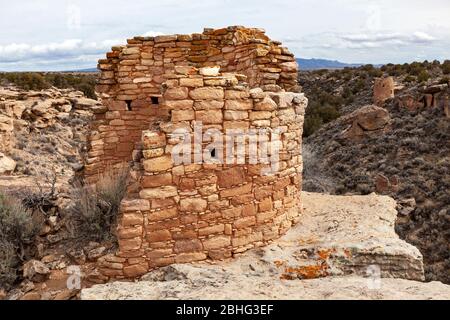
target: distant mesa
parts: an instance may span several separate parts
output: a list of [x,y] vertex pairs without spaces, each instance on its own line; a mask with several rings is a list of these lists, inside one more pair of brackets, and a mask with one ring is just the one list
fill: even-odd
[[318,59],[313,58],[311,59],[307,59],[297,58],[297,61],[300,67],[300,70],[307,70],[330,69],[342,69],[346,67],[358,67],[362,65],[363,64],[350,64],[341,62],[336,60]]
[[[318,59],[316,58],[308,59],[296,58],[298,65],[299,63],[300,70],[308,70],[331,69],[342,69],[348,67],[359,67],[364,64],[358,63],[352,64],[348,63],[344,63],[336,60]],[[76,70],[72,70],[68,72],[96,72],[99,70],[93,66],[92,68],[88,68]]]
[[[308,59],[296,58],[297,61],[300,67],[300,70],[307,70],[330,69],[342,69],[346,67],[358,67],[364,64],[353,64],[345,63],[335,60],[319,59],[311,58],[313,59]],[[88,68],[76,70],[71,70],[71,72],[96,72],[99,70],[94,67],[92,68]]]
[[92,72],[96,72],[100,71],[95,67],[91,67],[93,68],[87,68],[75,70],[70,70],[65,72],[84,72],[88,73]]

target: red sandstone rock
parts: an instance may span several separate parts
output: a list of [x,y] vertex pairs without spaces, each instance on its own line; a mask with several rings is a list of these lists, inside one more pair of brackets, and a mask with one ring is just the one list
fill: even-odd
[[233,186],[241,184],[245,182],[245,175],[244,171],[242,167],[234,167],[229,169],[228,169],[218,172],[218,183],[219,187],[224,188],[229,188]]
[[231,243],[231,237],[229,236],[216,236],[203,240],[203,246],[205,250],[217,249],[226,247],[230,245]]
[[343,133],[343,137],[350,139],[355,139],[361,137],[365,134],[372,131],[383,130],[388,124],[390,120],[389,112],[385,109],[373,105],[369,105],[361,108],[350,114],[344,117],[342,117],[340,121],[344,123],[351,124]]
[[157,157],[153,158],[144,160],[143,163],[145,170],[146,170],[150,172],[158,172],[165,171],[172,168],[173,164],[171,155],[163,155],[165,156]]
[[142,211],[146,211],[150,209],[150,204],[148,200],[142,199],[131,199],[133,200],[124,199],[121,203],[121,211],[124,212]]
[[188,198],[184,199],[180,199],[180,209],[181,211],[202,212],[206,210],[207,205],[207,201],[201,198]]
[[149,214],[148,219],[150,221],[159,221],[175,217],[177,216],[177,211],[175,207],[173,208],[164,209],[157,211],[155,211]]
[[201,88],[197,88],[190,91],[189,96],[194,100],[220,100],[224,98],[224,90],[221,88],[216,88],[205,87]]

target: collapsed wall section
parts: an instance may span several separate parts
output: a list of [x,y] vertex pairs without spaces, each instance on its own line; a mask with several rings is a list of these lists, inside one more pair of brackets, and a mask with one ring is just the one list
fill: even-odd
[[160,95],[160,86],[166,79],[166,75],[172,73],[175,65],[187,65],[196,67],[219,66],[223,72],[234,72],[246,75],[250,87],[260,87],[266,91],[274,91],[275,84],[287,91],[298,92],[299,88],[297,82],[298,67],[293,54],[279,42],[270,40],[263,29],[235,26],[221,29],[206,29],[202,34],[182,35],[166,35],[154,37],[137,37],[128,40],[127,46],[116,46],[107,54],[107,58],[100,60],[98,66],[101,71],[98,90],[113,96],[118,100],[132,100],[147,97],[152,94]]

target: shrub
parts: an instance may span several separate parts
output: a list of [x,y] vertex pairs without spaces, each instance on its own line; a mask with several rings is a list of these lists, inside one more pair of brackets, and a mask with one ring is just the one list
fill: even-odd
[[412,75],[418,76],[423,72],[425,71],[426,72],[425,68],[423,64],[419,62],[414,62],[410,64],[406,64],[405,67],[408,73]]
[[364,184],[364,183],[362,184],[357,184],[356,189],[357,192],[363,195],[367,195],[371,193],[372,191],[372,187],[368,184]]
[[23,260],[25,256],[25,250],[27,245],[33,242],[34,239],[40,230],[40,223],[34,219],[31,211],[25,208],[21,201],[12,196],[0,194],[0,238],[9,242],[13,245],[20,259]]
[[83,83],[77,87],[77,89],[83,92],[86,97],[93,99],[97,99],[94,88],[95,85],[90,83]]
[[71,88],[82,91],[87,98],[97,99],[95,92],[96,75],[92,74],[82,74],[60,73],[26,72],[11,72],[9,73],[0,73],[0,81],[5,81],[13,84],[25,90],[42,90],[54,86],[61,89],[67,88]]
[[[57,176],[55,168],[51,167],[51,173],[45,173],[41,174],[45,179],[45,186],[41,184],[37,179],[35,182],[37,190],[26,189],[18,192],[19,195],[22,200],[22,204],[28,209],[34,211],[38,210],[45,215],[47,210],[55,206],[54,204],[58,197],[57,190],[56,191]],[[44,189],[47,187],[48,191]]]
[[340,116],[339,111],[340,107],[347,102],[353,100],[352,91],[348,89],[345,95],[341,96],[337,96],[329,93],[319,88],[315,88],[309,92],[308,91],[309,102],[305,117],[304,132],[305,137],[312,134],[324,124],[329,122],[339,117]]
[[316,192],[324,192],[328,193],[333,191],[333,183],[331,179],[326,175],[322,167],[322,162],[320,158],[318,158],[315,152],[311,146],[307,144],[303,144],[302,151],[302,155],[304,164],[303,181],[303,187],[305,191]]
[[306,114],[303,134],[306,138],[312,134],[316,131],[324,124],[334,120],[335,119],[339,118],[340,115],[338,110],[333,106],[329,104],[326,104],[310,109],[312,111]]
[[358,93],[365,90],[366,88],[366,82],[362,79],[358,79],[354,84],[352,89],[351,89],[353,94],[357,94]]
[[443,77],[439,82],[439,84],[446,84],[450,83],[450,78],[448,77]]
[[390,74],[388,75],[397,76],[398,76],[405,73],[404,68],[403,70],[403,65],[399,64],[391,64],[393,65],[388,65],[388,70],[386,71]]
[[371,64],[367,64],[361,67],[360,68],[365,71],[367,72],[372,71],[375,69],[373,65]]
[[105,173],[101,175],[95,186],[85,184],[83,181],[76,184],[72,190],[72,195],[75,200],[71,210],[71,212],[78,224],[78,236],[84,238],[100,241],[114,239],[114,232],[121,201],[125,195],[129,173],[128,167],[122,166],[117,169],[111,169],[105,170]]
[[367,74],[371,77],[373,78],[376,77],[381,77],[383,76],[383,72],[380,68],[376,68],[372,67],[371,69],[367,70]]
[[311,115],[313,116],[309,116],[305,117],[304,127],[304,131],[303,135],[306,137],[310,136],[312,134],[320,128],[323,124],[323,120],[317,115]]
[[345,73],[343,77],[344,80],[348,82],[348,81],[352,80],[353,76],[352,73]]
[[351,101],[354,99],[352,90],[349,88],[351,87],[345,86],[343,90],[342,96],[345,100],[346,102]]
[[445,60],[441,66],[442,70],[443,73],[446,74],[450,74],[450,60]]
[[321,70],[316,70],[315,73],[320,76],[323,76],[327,74],[328,73],[328,69],[319,69]]
[[375,77],[381,77],[383,76],[383,72],[379,69],[375,69],[371,71],[370,70],[369,75],[374,78]]
[[0,238],[0,289],[9,289],[14,282],[17,278],[17,269],[18,261],[13,245],[9,242]]
[[429,73],[426,71],[424,70],[420,72],[417,78],[419,82],[424,82],[428,81],[428,80],[430,77]]
[[413,82],[417,79],[413,76],[409,75],[405,77],[404,82],[409,83]]
[[19,262],[26,260],[28,251],[33,245],[36,237],[41,228],[41,224],[33,218],[32,212],[24,207],[21,201],[12,196],[0,193],[0,287],[8,287],[14,282],[17,276],[16,272]]

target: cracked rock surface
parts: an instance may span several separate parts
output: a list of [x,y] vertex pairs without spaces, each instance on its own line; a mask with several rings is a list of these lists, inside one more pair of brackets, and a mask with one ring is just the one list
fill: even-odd
[[373,194],[366,196],[333,196],[304,192],[303,197],[304,212],[300,223],[293,228],[284,236],[266,247],[252,250],[230,260],[212,263],[178,264],[154,270],[141,278],[139,282],[114,282],[81,290],[81,299],[89,299],[450,299],[450,286],[437,282],[424,283],[422,256],[416,248],[402,240],[395,234],[394,225],[396,217],[395,202],[392,198]]

